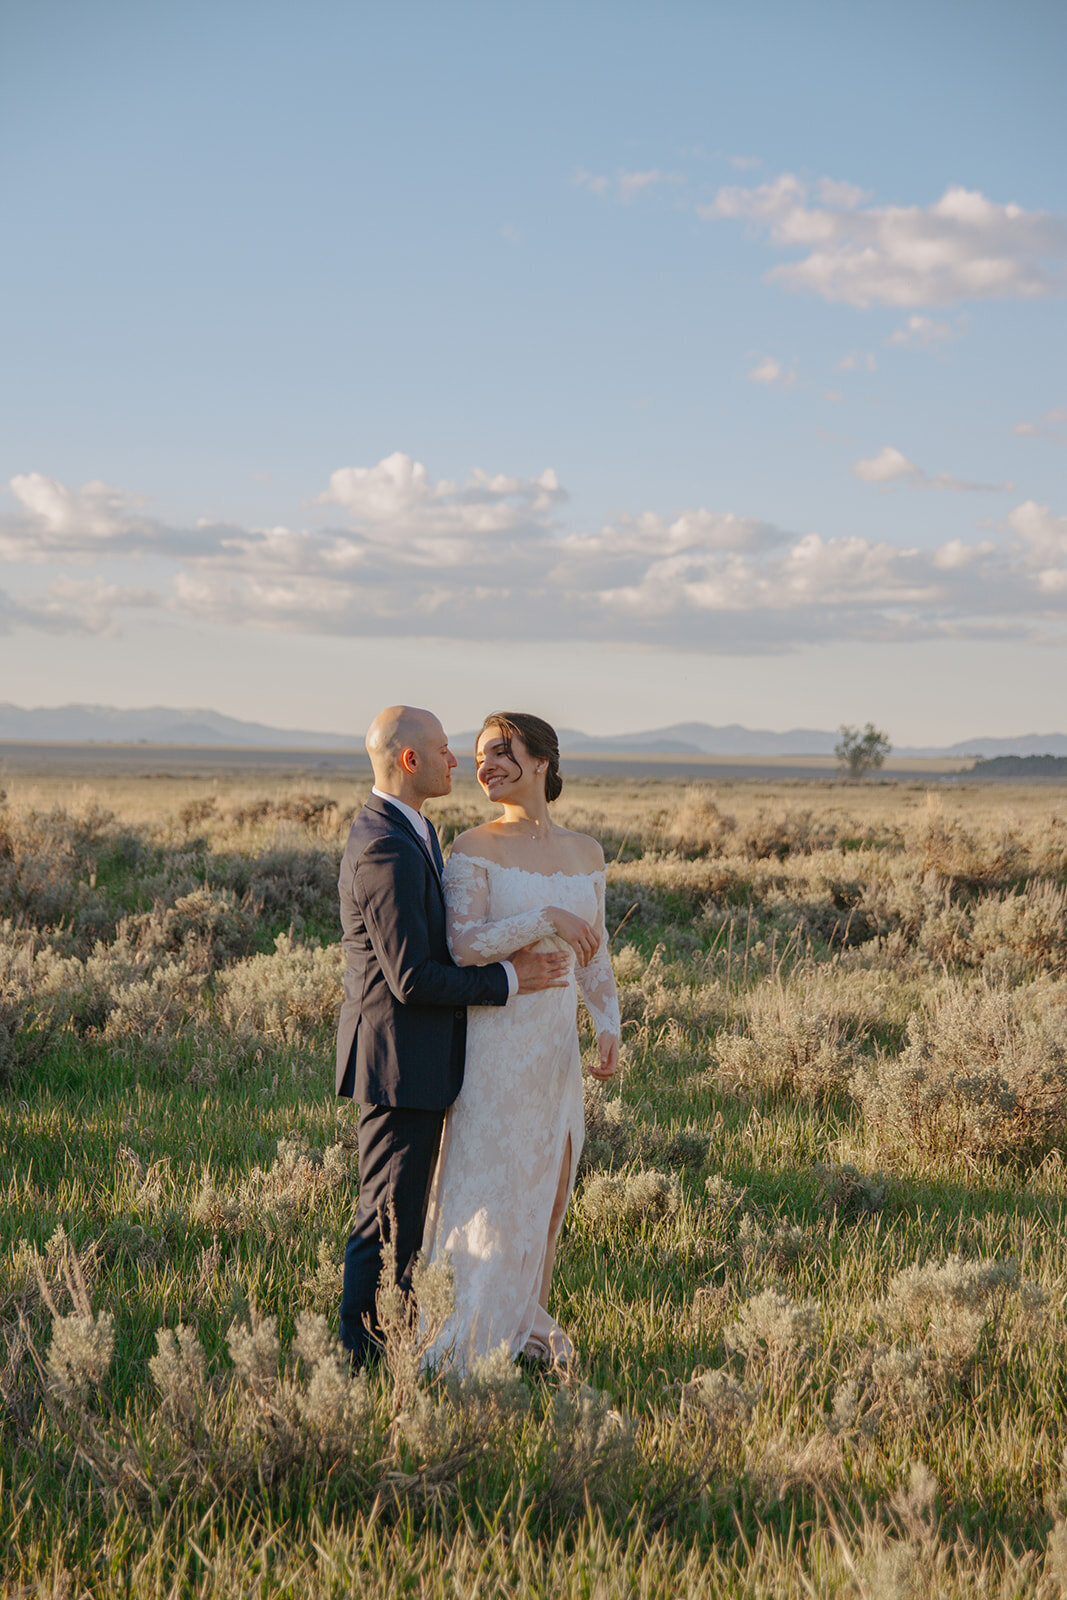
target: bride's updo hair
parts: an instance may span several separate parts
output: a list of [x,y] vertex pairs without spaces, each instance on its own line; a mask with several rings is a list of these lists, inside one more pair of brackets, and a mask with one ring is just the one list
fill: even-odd
[[548,722],[533,713],[492,713],[485,718],[478,736],[479,741],[489,727],[499,728],[507,756],[523,771],[512,750],[512,742],[517,736],[531,756],[546,761],[545,782],[545,795],[548,802],[556,801],[562,790],[563,782],[559,770],[560,751],[556,732]]

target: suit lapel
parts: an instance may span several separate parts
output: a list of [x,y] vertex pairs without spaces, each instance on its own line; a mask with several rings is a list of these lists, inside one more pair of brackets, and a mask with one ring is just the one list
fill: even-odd
[[[441,887],[441,871],[431,845],[421,838],[406,816],[395,806],[373,794],[367,798],[366,806],[389,821],[393,825],[403,830],[418,846],[432,868],[435,880]],[[436,841],[436,837],[432,832],[432,825],[427,824],[431,831],[431,836]]]

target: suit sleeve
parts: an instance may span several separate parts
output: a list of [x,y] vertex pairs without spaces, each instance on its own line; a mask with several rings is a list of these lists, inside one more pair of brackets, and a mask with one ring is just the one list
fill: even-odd
[[361,855],[353,877],[353,895],[361,913],[373,949],[392,995],[401,1004],[450,1007],[505,1004],[510,996],[507,974],[499,962],[485,967],[460,968],[432,957],[424,907],[427,869],[417,853],[402,842],[381,839],[368,846]]

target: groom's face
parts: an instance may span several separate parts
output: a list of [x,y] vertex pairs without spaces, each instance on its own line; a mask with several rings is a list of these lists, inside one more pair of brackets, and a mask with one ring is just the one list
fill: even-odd
[[452,772],[459,763],[449,748],[448,739],[440,723],[434,719],[427,725],[426,734],[419,751],[418,778],[423,799],[445,796],[451,792]]

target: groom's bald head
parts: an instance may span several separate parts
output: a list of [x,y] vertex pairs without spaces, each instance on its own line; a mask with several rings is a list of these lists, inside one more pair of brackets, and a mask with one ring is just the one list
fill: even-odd
[[[395,705],[386,708],[375,717],[367,733],[365,743],[372,765],[376,786],[396,795],[419,774],[420,769],[435,768],[442,747],[447,748],[447,739],[439,719],[429,711],[404,705]],[[440,792],[432,787],[426,794]]]

